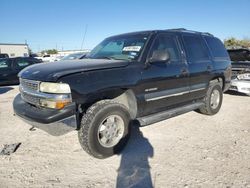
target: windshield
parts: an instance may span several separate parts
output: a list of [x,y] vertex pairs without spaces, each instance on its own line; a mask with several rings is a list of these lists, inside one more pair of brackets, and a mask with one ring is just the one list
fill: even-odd
[[0,58],[8,58],[9,57],[8,54],[0,54]]
[[148,34],[137,34],[131,35],[133,34],[127,34],[129,35],[124,35],[113,37],[108,38],[106,39],[94,48],[87,57],[89,58],[100,59],[109,59],[130,60],[137,60],[148,38]]
[[234,61],[250,61],[250,51],[246,49],[238,49],[234,50],[228,50],[229,55],[231,60]]

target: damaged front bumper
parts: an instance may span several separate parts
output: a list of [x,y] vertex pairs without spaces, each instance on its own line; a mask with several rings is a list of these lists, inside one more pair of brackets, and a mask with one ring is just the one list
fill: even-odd
[[76,107],[75,103],[72,103],[60,110],[54,109],[40,108],[32,105],[28,103],[23,100],[20,94],[15,97],[15,98],[13,102],[13,106],[15,114],[29,124],[40,129],[41,129],[54,136],[59,136],[67,133],[73,130],[76,130],[77,128],[76,111]]

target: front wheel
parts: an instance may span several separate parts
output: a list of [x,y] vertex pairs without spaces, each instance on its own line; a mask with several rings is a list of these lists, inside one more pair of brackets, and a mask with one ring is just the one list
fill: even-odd
[[122,104],[109,100],[103,100],[105,101],[100,101],[91,106],[84,115],[81,122],[81,127],[78,134],[79,141],[83,149],[89,154],[97,158],[105,158],[113,155],[121,151],[127,142],[129,137],[130,129],[129,130],[130,117],[129,113],[126,107]]
[[213,115],[215,114],[220,110],[222,103],[223,98],[223,94],[222,89],[219,83],[212,83],[214,84],[210,85],[207,91],[204,102],[205,102],[205,105],[201,108],[198,110],[203,114],[209,115]]

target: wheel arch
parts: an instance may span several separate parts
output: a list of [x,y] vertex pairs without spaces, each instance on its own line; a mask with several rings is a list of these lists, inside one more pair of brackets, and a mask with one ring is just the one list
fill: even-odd
[[121,89],[111,90],[101,93],[99,93],[98,96],[95,96],[89,100],[87,100],[88,102],[84,104],[85,103],[81,103],[79,104],[80,110],[78,110],[80,114],[84,113],[88,108],[94,104],[99,101],[106,100],[112,100],[116,102],[120,103],[127,107],[127,108],[132,119],[135,119],[137,115],[137,112],[138,110],[136,97],[132,89],[128,89],[122,88],[124,89],[119,88]]
[[112,99],[113,100],[117,102],[122,104],[128,108],[129,112],[130,115],[132,119],[135,119],[136,118],[138,109],[137,108],[137,102],[136,97],[134,93],[131,89],[126,89],[122,94]]
[[209,83],[210,84],[212,84],[216,82],[217,83],[219,83],[222,89],[223,90],[224,90],[225,84],[225,77],[221,75],[220,76],[216,76],[211,79]]

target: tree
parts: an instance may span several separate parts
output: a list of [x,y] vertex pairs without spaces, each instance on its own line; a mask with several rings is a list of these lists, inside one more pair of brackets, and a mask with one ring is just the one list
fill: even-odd
[[230,47],[232,48],[237,47],[250,48],[250,39],[247,38],[240,40],[233,37],[229,38],[224,40],[224,44],[226,47]]
[[49,49],[48,51],[47,49],[47,54],[57,54],[59,52],[55,49]]
[[43,54],[57,54],[59,52],[55,49],[48,49],[50,50],[44,50],[40,52]]

